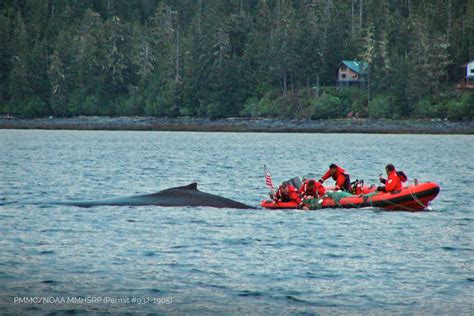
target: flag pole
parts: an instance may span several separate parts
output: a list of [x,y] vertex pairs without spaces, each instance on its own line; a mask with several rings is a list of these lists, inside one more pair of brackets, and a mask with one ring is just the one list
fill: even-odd
[[266,185],[270,187],[271,189],[271,193],[273,197],[274,193],[274,188],[271,176],[267,169],[266,165],[264,165],[264,169],[265,181]]

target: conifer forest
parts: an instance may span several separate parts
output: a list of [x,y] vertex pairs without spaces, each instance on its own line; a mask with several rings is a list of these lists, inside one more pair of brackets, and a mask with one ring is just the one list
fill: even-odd
[[[414,118],[460,120],[472,121],[474,114],[474,74],[470,85],[465,71],[474,58],[474,0],[127,0],[2,0],[0,6],[0,114],[25,117],[113,116],[204,117],[208,118],[243,117],[309,118],[316,119],[355,117],[398,119]],[[342,61],[357,61],[368,65],[363,82],[357,85],[341,86],[336,84],[337,70]]]

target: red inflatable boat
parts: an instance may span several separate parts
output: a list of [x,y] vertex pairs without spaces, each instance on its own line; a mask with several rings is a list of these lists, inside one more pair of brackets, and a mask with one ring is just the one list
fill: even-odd
[[[318,201],[316,207],[311,207],[316,209],[323,208],[352,208],[375,207],[382,208],[387,210],[410,211],[418,211],[425,210],[429,204],[438,194],[440,190],[439,186],[435,183],[431,182],[427,182],[414,185],[405,186],[399,193],[393,193],[377,192],[375,187],[363,187],[363,194],[353,195],[343,192],[333,192],[329,191],[325,196]],[[262,207],[269,209],[295,209],[299,207],[296,202],[279,202],[275,203],[269,199],[261,202]]]

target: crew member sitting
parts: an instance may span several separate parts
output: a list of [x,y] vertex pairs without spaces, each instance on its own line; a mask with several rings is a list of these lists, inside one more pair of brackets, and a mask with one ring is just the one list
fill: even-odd
[[281,201],[282,202],[288,202],[292,201],[296,202],[301,208],[303,205],[302,199],[296,189],[291,185],[285,182],[282,183],[282,184],[274,195],[273,198],[274,203]]
[[346,174],[344,169],[340,167],[335,164],[331,164],[326,172],[319,181],[321,184],[327,179],[331,176],[334,181],[336,181],[336,190],[350,191],[350,178],[349,174]]
[[[381,183],[385,184],[385,186],[379,186],[376,191],[391,192],[396,193],[401,191],[402,189],[402,182],[393,164],[388,164],[385,168],[388,178],[386,179],[382,178],[382,176],[379,177]],[[404,177],[406,182],[406,176],[402,173]]]
[[323,185],[321,183],[314,180],[308,180],[304,181],[300,189],[299,188],[299,192],[303,199],[311,199],[318,198],[322,197],[325,193],[325,189]]

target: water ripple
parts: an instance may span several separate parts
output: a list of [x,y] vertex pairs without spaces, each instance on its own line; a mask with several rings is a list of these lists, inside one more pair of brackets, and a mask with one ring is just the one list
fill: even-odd
[[[0,205],[0,305],[12,314],[265,314],[305,315],[324,314],[470,314],[474,308],[472,297],[472,267],[474,208],[466,188],[473,188],[474,168],[465,162],[472,161],[473,136],[319,134],[250,134],[139,132],[10,131],[0,129],[3,152],[1,156]],[[438,181],[443,189],[432,205],[433,211],[420,213],[386,212],[373,208],[358,210],[287,211],[243,210],[180,207],[170,208],[148,206],[134,207],[107,206],[87,209],[66,206],[34,205],[17,202],[80,200],[153,193],[165,188],[197,181],[200,189],[256,206],[267,194],[262,175],[262,164],[268,164],[275,184],[294,176],[312,173],[319,177],[331,162],[339,163],[348,169],[353,177],[375,183],[386,162],[393,162],[413,179]],[[115,297],[173,298],[172,304],[87,304],[83,305],[13,304],[14,296]],[[316,150],[307,144],[322,144],[332,144]],[[393,161],[386,161],[388,151]],[[347,148],[341,156],[340,148]]]

